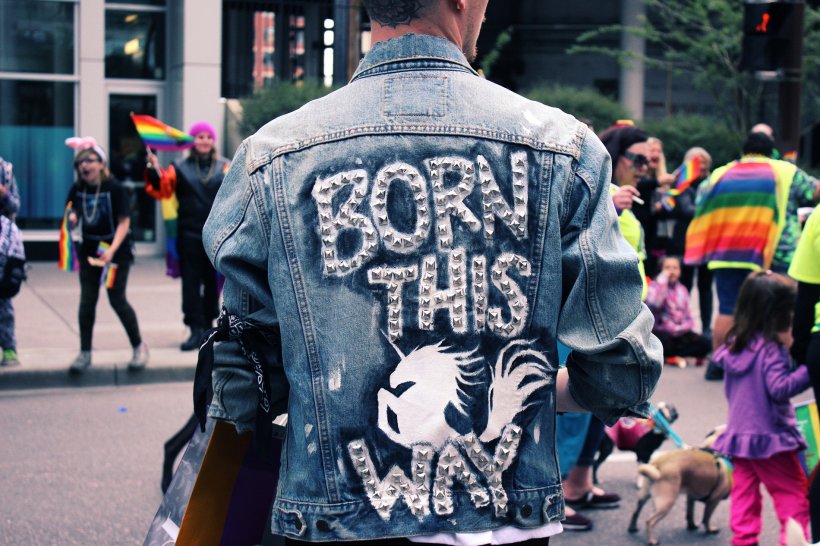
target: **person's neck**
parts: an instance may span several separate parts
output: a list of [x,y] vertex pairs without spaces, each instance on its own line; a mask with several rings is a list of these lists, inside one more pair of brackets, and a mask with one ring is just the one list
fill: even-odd
[[427,35],[445,38],[461,48],[463,42],[461,33],[455,25],[449,24],[440,24],[424,19],[420,19],[414,21],[407,25],[399,25],[396,27],[384,26],[372,21],[371,37],[373,44],[410,34],[421,35]]
[[87,179],[83,179],[84,183],[90,186],[97,186],[101,185],[102,181],[102,177],[100,177],[93,179],[89,180]]

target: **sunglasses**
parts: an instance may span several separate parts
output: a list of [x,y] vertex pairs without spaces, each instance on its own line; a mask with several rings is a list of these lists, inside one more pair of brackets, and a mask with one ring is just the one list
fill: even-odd
[[631,161],[634,164],[630,167],[636,170],[644,168],[649,166],[649,160],[645,155],[641,154],[637,154],[625,151],[622,155]]

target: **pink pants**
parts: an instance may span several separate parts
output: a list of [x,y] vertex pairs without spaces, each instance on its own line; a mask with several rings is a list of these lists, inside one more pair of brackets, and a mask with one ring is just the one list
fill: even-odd
[[809,520],[809,513],[807,495],[807,479],[798,459],[796,451],[777,454],[767,459],[759,459],[733,458],[734,470],[734,483],[731,492],[731,527],[733,534],[732,545],[743,546],[757,544],[762,525],[761,521],[762,499],[760,488],[761,482],[765,487],[772,498],[777,517],[781,525],[780,544],[785,545],[785,526],[789,517],[793,518],[803,527],[805,534]]

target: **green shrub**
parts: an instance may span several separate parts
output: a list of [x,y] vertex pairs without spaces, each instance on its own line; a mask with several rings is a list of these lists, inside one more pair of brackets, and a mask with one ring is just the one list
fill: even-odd
[[696,146],[704,147],[712,156],[713,168],[723,165],[739,157],[742,149],[743,136],[734,131],[717,119],[698,115],[677,115],[662,119],[648,121],[643,126],[649,134],[662,140],[668,167],[670,171],[679,166],[685,153],[690,148]]
[[273,119],[298,109],[305,104],[329,93],[336,89],[332,87],[325,87],[319,80],[307,80],[302,82],[292,83],[278,83],[273,87],[263,89],[246,98],[240,100],[243,110],[242,130],[244,134],[251,134]]
[[527,98],[551,106],[558,108],[580,119],[587,119],[591,121],[596,132],[600,132],[611,125],[619,119],[630,118],[625,110],[617,101],[607,97],[590,88],[579,88],[550,84],[540,84],[523,93]]

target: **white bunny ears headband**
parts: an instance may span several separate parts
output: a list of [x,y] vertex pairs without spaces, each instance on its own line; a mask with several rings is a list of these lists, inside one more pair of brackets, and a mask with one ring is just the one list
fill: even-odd
[[65,144],[70,147],[75,149],[79,152],[88,149],[92,149],[100,158],[104,164],[107,163],[107,157],[103,149],[99,146],[94,138],[95,137],[71,137],[65,140]]

